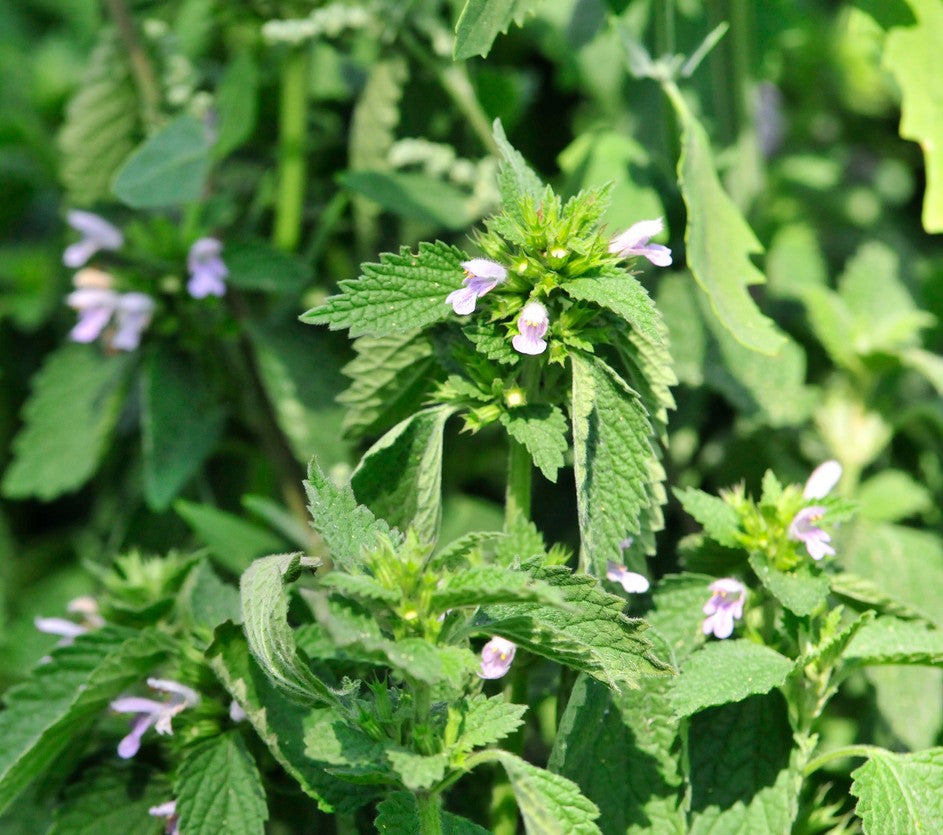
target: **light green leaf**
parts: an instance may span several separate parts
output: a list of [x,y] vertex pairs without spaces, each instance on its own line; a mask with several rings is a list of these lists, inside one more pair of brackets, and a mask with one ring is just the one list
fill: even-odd
[[395,778],[385,759],[385,751],[393,745],[388,739],[381,743],[375,740],[358,727],[348,723],[337,710],[329,709],[314,709],[305,724],[304,737],[305,755],[332,774],[364,783],[392,783]]
[[489,745],[515,732],[524,723],[522,718],[528,706],[507,702],[503,696],[488,697],[483,694],[476,694],[465,701],[462,705],[462,718],[458,737],[453,748],[460,752],[470,752],[477,748]]
[[217,136],[213,151],[215,158],[222,159],[243,144],[253,133],[256,123],[259,78],[255,62],[248,51],[243,51],[236,54],[234,58],[227,64],[220,81],[216,96],[216,109],[218,116]]
[[175,206],[198,200],[201,196],[210,165],[210,146],[205,126],[193,116],[181,114],[143,142],[128,158],[115,175],[113,189],[115,196],[131,208],[139,209]]
[[152,509],[160,511],[166,509],[215,448],[222,433],[225,416],[223,409],[215,403],[198,367],[183,356],[167,350],[157,350],[151,354],[144,367],[141,382],[142,412],[141,416],[145,498]]
[[943,669],[931,667],[889,665],[869,667],[863,673],[874,689],[874,700],[883,721],[892,735],[889,741],[897,749],[901,744],[914,752],[930,747],[936,742],[943,725],[943,703],[938,696],[943,690]]
[[565,605],[561,594],[548,584],[540,581],[523,572],[496,565],[485,565],[472,567],[446,577],[431,595],[430,606],[437,611],[444,611],[455,608],[509,602],[537,602],[550,605]]
[[398,535],[394,537],[386,522],[375,517],[369,509],[357,503],[350,485],[337,486],[322,472],[316,461],[312,460],[308,472],[308,480],[304,482],[313,521],[312,525],[325,541],[334,563],[349,572],[355,571],[360,564],[362,551],[376,548],[381,538],[392,539],[395,545],[400,541]]
[[850,662],[862,665],[895,664],[907,664],[943,666],[943,631],[928,629],[925,624],[888,617],[881,617],[863,627],[853,639],[844,656]]
[[538,0],[467,0],[456,24],[456,37],[452,56],[456,60],[464,60],[478,55],[483,57],[487,55],[497,35],[506,32],[512,20],[519,25]]
[[740,701],[749,696],[769,692],[772,688],[782,686],[794,667],[794,662],[769,648],[749,640],[729,640],[708,643],[689,657],[682,665],[681,674],[675,681],[669,697],[673,709],[678,716],[689,716],[707,707]]
[[832,593],[873,609],[879,614],[887,615],[910,619],[921,619],[923,615],[908,605],[896,599],[885,591],[883,587],[871,580],[854,574],[843,572],[829,576],[829,580]]
[[288,596],[284,587],[297,574],[299,567],[299,555],[283,554],[256,560],[242,575],[240,589],[245,632],[251,652],[264,670],[289,696],[303,704],[316,702],[337,703],[337,696],[312,671],[298,652],[292,630],[288,622]]
[[932,748],[925,751],[911,754],[900,754],[884,751],[874,753],[865,764],[852,772],[853,783],[849,792],[858,799],[855,811],[864,823],[865,831],[870,835],[897,835],[901,833],[933,833],[943,817],[943,793],[938,789],[943,782],[943,748]]
[[797,615],[802,616],[808,615],[825,602],[829,589],[829,581],[826,575],[815,572],[807,562],[800,563],[798,567],[790,572],[781,571],[771,564],[764,555],[755,552],[750,554],[749,563],[759,579],[771,594],[777,598],[783,605]]
[[104,356],[97,347],[69,344],[49,354],[43,367],[33,379],[31,394],[23,409],[24,426],[13,440],[14,456],[3,477],[3,495],[12,498],[35,497],[46,500],[76,489],[92,476],[104,454],[124,398],[124,384],[134,362],[130,354]]
[[[651,553],[654,549],[654,532],[663,526],[661,506],[665,499],[663,483],[664,471],[655,452],[651,422],[637,394],[601,359],[573,352],[570,356],[573,375],[572,408],[574,462],[579,520],[583,552],[581,562],[600,576],[605,574],[607,560],[621,561],[620,543],[628,534],[637,537],[642,548]],[[643,564],[629,566],[636,571],[644,570]]]
[[181,830],[189,835],[214,835],[223,831],[230,835],[262,835],[268,812],[262,780],[255,763],[238,731],[230,731],[202,741],[187,750],[176,775],[174,791]]
[[943,232],[943,102],[935,85],[928,82],[928,74],[937,63],[939,46],[943,39],[943,8],[934,0],[906,0],[917,19],[916,25],[894,27],[886,34],[884,64],[894,75],[902,93],[900,136],[919,142],[924,154],[927,186],[922,217],[924,229],[929,233]]
[[184,500],[178,500],[174,505],[174,509],[206,544],[221,566],[236,574],[240,574],[256,558],[285,548],[285,541],[265,529],[244,520],[237,516],[207,505],[198,504]]
[[599,809],[581,794],[577,786],[569,779],[539,768],[508,752],[494,751],[494,758],[506,769],[528,835],[602,835],[594,820],[599,817]]
[[740,521],[737,512],[722,499],[694,488],[675,489],[675,495],[681,503],[685,510],[689,514],[704,527],[704,533],[724,546],[733,548],[740,547],[741,544],[737,536],[740,528]]
[[780,835],[791,831],[798,809],[798,797],[802,782],[796,763],[798,749],[794,749],[785,703],[779,691],[699,712],[691,720],[689,732],[689,771],[691,783],[689,835],[720,833],[727,835]]
[[861,517],[878,522],[892,522],[929,511],[934,504],[930,491],[906,472],[899,470],[888,469],[877,473],[862,484],[855,495]]
[[49,663],[38,666],[30,678],[8,690],[5,696],[6,708],[0,714],[0,813],[38,776],[45,771],[77,736],[86,733],[112,699],[153,672],[173,647],[168,638],[153,630],[132,631],[115,627],[107,627],[78,637],[74,644],[55,650]]
[[432,543],[436,540],[441,519],[441,492],[442,438],[444,425],[454,408],[442,406],[424,410],[401,422],[382,437],[366,452],[351,477],[351,485],[357,498],[377,515],[403,530],[411,526],[423,542]]
[[500,120],[496,119],[493,125],[494,139],[502,157],[499,167],[498,182],[504,211],[519,218],[521,202],[526,199],[538,200],[543,188],[543,184],[521,155],[509,142]]
[[430,223],[442,228],[454,230],[466,229],[477,217],[473,212],[470,195],[442,180],[423,173],[411,172],[361,170],[342,173],[337,179],[343,186],[375,203],[383,209],[404,218]]
[[401,599],[401,593],[382,584],[371,576],[364,574],[351,574],[340,571],[331,571],[319,578],[319,585],[337,592],[348,598],[368,602],[377,602],[391,604],[398,603]]
[[564,465],[564,456],[568,448],[566,433],[567,423],[563,413],[555,406],[544,404],[529,404],[501,414],[500,421],[505,427],[512,438],[526,447],[534,463],[549,481],[556,483],[558,469]]
[[704,619],[703,606],[712,594],[709,587],[716,577],[688,572],[677,575],[667,575],[660,580],[653,591],[653,609],[646,614],[646,619],[659,636],[665,640],[670,648],[673,662],[682,664],[685,658],[702,645],[706,640],[701,627]]
[[[410,792],[396,792],[388,795],[377,807],[378,814],[374,824],[378,833],[382,835],[415,835],[422,830],[416,796]],[[442,835],[488,835],[488,831],[468,819],[446,812],[440,812]]]
[[391,749],[386,751],[386,757],[398,777],[405,787],[414,790],[427,789],[442,779],[448,765],[449,758],[447,754],[423,755],[404,749]]
[[346,279],[339,282],[340,294],[328,298],[323,305],[304,314],[301,320],[311,324],[327,324],[333,330],[349,328],[351,337],[367,334],[379,336],[422,328],[452,316],[452,308],[444,302],[451,290],[460,289],[464,273],[460,263],[468,258],[460,249],[441,243],[419,243],[417,254],[413,254],[408,247],[402,247],[398,254],[385,253],[380,256],[380,263],[362,264],[363,274],[357,280]]
[[762,252],[761,244],[719,181],[712,157],[709,139],[703,127],[691,112],[678,91],[674,90],[670,97],[682,126],[682,149],[678,164],[680,186],[688,214],[685,239],[688,265],[698,284],[710,299],[712,309],[723,326],[744,346],[764,354],[775,355],[785,343],[785,338],[772,321],[760,312],[748,291],[748,287],[764,283],[765,277],[753,264],[750,256]]
[[242,620],[239,593],[234,586],[222,581],[216,574],[208,561],[202,559],[188,575],[180,594],[179,601],[181,606],[190,617],[193,627],[205,631],[209,636],[218,625],[228,620],[238,624]]

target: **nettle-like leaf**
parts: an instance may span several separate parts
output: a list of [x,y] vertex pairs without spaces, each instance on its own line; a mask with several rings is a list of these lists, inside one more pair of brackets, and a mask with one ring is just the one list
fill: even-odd
[[181,828],[192,835],[209,835],[223,831],[237,835],[249,835],[264,833],[264,823],[268,818],[264,787],[254,760],[238,731],[230,731],[202,741],[187,750],[176,774],[174,791]]
[[399,535],[392,532],[386,522],[377,518],[365,507],[358,503],[349,485],[336,486],[321,470],[315,461],[311,461],[308,472],[308,480],[304,482],[312,518],[312,525],[325,541],[334,563],[348,571],[354,571],[360,565],[363,551],[375,548],[382,538],[395,544],[401,541]]
[[[396,792],[387,796],[377,807],[377,817],[374,822],[377,832],[383,835],[414,835],[421,830],[421,823],[416,795],[410,792]],[[463,817],[446,812],[441,812],[440,817],[443,835],[488,835],[488,830]]]
[[772,688],[782,686],[795,666],[794,662],[768,647],[745,640],[725,640],[709,643],[688,657],[670,692],[670,702],[677,716],[687,716],[711,706],[740,701],[749,696],[769,692]]
[[512,438],[525,446],[534,463],[549,481],[556,483],[558,469],[564,465],[564,456],[568,448],[566,435],[567,423],[563,413],[555,406],[544,404],[529,404],[501,414],[500,420]]
[[526,573],[495,565],[471,567],[446,577],[430,597],[430,606],[437,611],[443,611],[464,606],[480,606],[494,603],[515,602],[532,602],[556,606],[566,607],[563,597],[558,590],[548,583],[536,579]]
[[[574,352],[570,355],[573,376],[572,411],[574,458],[578,509],[584,564],[600,575],[605,575],[607,560],[620,560],[619,543],[628,535],[637,536],[644,551],[654,552],[654,534],[663,524],[661,506],[666,498],[663,485],[664,471],[655,450],[651,420],[638,395],[600,358]],[[645,567],[638,564],[631,566],[637,572]]]
[[523,221],[521,206],[526,200],[537,201],[543,189],[543,184],[518,151],[510,144],[500,121],[496,119],[493,125],[493,133],[496,144],[502,156],[502,160],[499,166],[498,183],[504,210],[515,221]]
[[365,435],[384,430],[404,419],[418,409],[440,375],[433,346],[418,330],[380,336],[361,336],[352,343],[357,356],[343,368],[344,374],[352,380],[349,387],[336,400],[347,408],[343,423],[344,431],[356,436]]
[[829,589],[829,578],[815,569],[807,562],[801,562],[794,570],[787,572],[778,569],[770,563],[766,556],[758,552],[749,555],[749,564],[766,589],[788,609],[799,616],[809,615],[825,602]]
[[456,60],[464,60],[478,55],[486,57],[497,35],[506,32],[512,20],[520,26],[525,16],[530,12],[539,0],[466,0],[456,25],[456,36],[452,56]]
[[507,702],[503,696],[488,697],[483,694],[477,694],[466,700],[461,706],[462,714],[459,734],[454,746],[455,751],[468,753],[477,748],[489,745],[515,732],[524,723],[522,718],[528,706]]
[[613,687],[621,683],[635,688],[641,676],[671,674],[670,666],[656,657],[649,641],[642,635],[648,626],[644,621],[628,618],[622,613],[624,599],[603,591],[593,577],[573,573],[563,566],[536,569],[534,576],[559,590],[568,608],[564,609],[533,603],[500,604],[482,608],[471,628],[480,634],[503,636],[531,652],[590,675]]
[[667,575],[660,580],[653,592],[653,609],[646,613],[646,620],[657,634],[665,641],[670,649],[673,663],[683,663],[685,658],[705,643],[706,639],[701,628],[704,619],[703,606],[712,595],[709,586],[716,578],[705,574],[686,573],[678,575]]
[[314,709],[304,726],[304,751],[306,756],[328,772],[342,778],[356,781],[364,784],[396,782],[391,766],[386,760],[385,753],[393,744],[391,740],[377,741],[356,726],[352,725],[336,711],[331,709]]
[[594,821],[599,817],[599,809],[579,792],[579,788],[569,779],[537,767],[508,752],[496,750],[491,757],[502,765],[507,773],[528,835],[601,835],[601,831]]
[[381,336],[415,330],[448,318],[452,311],[444,300],[450,291],[460,288],[464,274],[461,264],[468,256],[456,247],[438,242],[419,244],[417,253],[413,254],[408,247],[401,247],[399,254],[385,253],[380,256],[380,263],[362,264],[363,274],[357,279],[346,279],[339,282],[340,294],[328,298],[324,304],[305,313],[300,319],[310,324],[327,324],[333,330],[348,328],[352,337],[364,335]]
[[675,495],[687,513],[703,526],[705,534],[722,545],[732,548],[740,547],[740,542],[737,536],[740,528],[740,519],[735,509],[722,499],[695,488],[674,489]]
[[685,238],[688,265],[698,284],[710,299],[712,309],[723,326],[746,347],[770,355],[776,354],[786,341],[772,321],[760,312],[749,293],[748,287],[765,283],[765,276],[752,264],[751,255],[763,252],[762,246],[736,206],[724,190],[717,175],[707,133],[688,107],[680,93],[675,89],[669,95],[682,127],[682,147],[678,165],[679,182],[688,215]]
[[48,500],[77,488],[92,476],[105,452],[107,443],[119,415],[124,396],[126,380],[133,366],[133,357],[128,354],[105,356],[94,346],[69,344],[63,346],[49,355],[42,369],[33,379],[31,394],[23,409],[24,426],[13,440],[14,458],[5,472],[2,486],[4,495],[13,498],[35,497]]
[[302,703],[323,702],[329,704],[338,703],[337,695],[313,673],[298,651],[293,632],[288,623],[288,596],[284,586],[299,572],[300,560],[298,554],[280,554],[256,560],[242,575],[240,589],[245,633],[252,653],[263,669],[288,695]]
[[908,619],[922,619],[923,615],[915,609],[904,603],[897,600],[874,581],[851,573],[843,572],[829,576],[830,587],[833,594],[875,610],[877,614],[886,615]]
[[400,781],[405,787],[415,791],[429,788],[442,779],[448,766],[449,756],[444,753],[429,755],[422,755],[406,749],[391,749],[386,751],[386,758]]
[[351,485],[359,501],[380,517],[404,530],[410,526],[423,542],[435,542],[441,521],[441,482],[443,433],[445,422],[454,411],[453,407],[441,406],[421,411],[401,422],[382,437],[365,453],[351,477]]
[[871,835],[893,835],[904,832],[934,832],[943,816],[943,796],[939,789],[943,779],[943,748],[933,748],[910,754],[900,754],[887,751],[878,751],[872,754],[867,763],[852,772],[851,794],[859,799],[855,811],[864,823],[865,831]]
[[51,662],[39,666],[28,680],[8,690],[5,696],[6,709],[0,712],[0,813],[34,779],[45,771],[77,736],[87,731],[112,699],[153,672],[173,648],[167,636],[152,630],[133,631],[114,627],[106,627],[100,630],[79,636],[73,645],[54,650]]
[[851,642],[844,656],[847,661],[861,665],[904,664],[943,666],[943,631],[927,628],[926,624],[889,617],[881,617],[863,626]]

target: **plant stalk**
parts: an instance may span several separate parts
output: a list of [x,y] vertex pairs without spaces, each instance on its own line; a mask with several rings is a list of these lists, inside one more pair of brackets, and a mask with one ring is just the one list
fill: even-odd
[[309,64],[309,49],[298,46],[286,55],[281,69],[279,115],[279,143],[278,182],[273,235],[273,242],[276,247],[288,251],[295,251],[300,241],[303,216],[306,174],[305,142],[306,138]]
[[420,824],[420,835],[441,835],[443,831],[440,812],[441,802],[440,795],[426,792],[416,794]]

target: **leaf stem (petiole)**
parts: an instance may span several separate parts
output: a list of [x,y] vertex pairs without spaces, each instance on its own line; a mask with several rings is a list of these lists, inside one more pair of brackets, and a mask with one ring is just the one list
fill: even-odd
[[868,758],[884,750],[877,746],[862,744],[856,744],[836,748],[826,752],[811,760],[804,768],[803,775],[807,777],[829,762],[834,760],[855,757],[861,757]]

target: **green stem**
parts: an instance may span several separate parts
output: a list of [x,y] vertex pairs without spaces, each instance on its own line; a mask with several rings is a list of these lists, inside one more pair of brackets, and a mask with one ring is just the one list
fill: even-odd
[[531,507],[531,493],[532,471],[531,459],[526,447],[512,438],[509,438],[508,479],[507,483],[505,522],[508,527],[519,514],[529,519]]
[[141,99],[142,115],[147,127],[155,127],[158,121],[160,98],[159,88],[154,71],[147,54],[138,38],[133,19],[124,0],[105,0],[109,13],[114,22],[125,50],[132,74]]
[[439,835],[443,832],[440,811],[441,802],[440,795],[422,792],[416,794],[419,815],[421,835]]
[[811,760],[804,768],[803,774],[807,777],[829,762],[834,760],[855,757],[869,758],[875,754],[885,750],[877,746],[862,744],[857,744],[839,747],[826,752]]
[[275,246],[288,251],[294,251],[297,247],[301,234],[306,175],[305,142],[306,137],[309,61],[309,48],[300,47],[293,50],[285,57],[281,73],[279,119],[279,158],[277,198],[273,239]]

